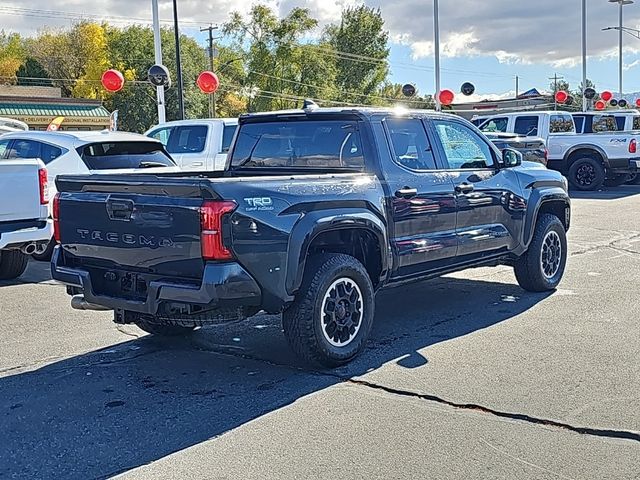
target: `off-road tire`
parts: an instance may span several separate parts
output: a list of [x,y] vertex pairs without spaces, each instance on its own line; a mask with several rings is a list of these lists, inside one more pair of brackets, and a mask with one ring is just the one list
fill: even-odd
[[[375,303],[373,285],[365,267],[354,257],[343,254],[324,254],[310,258],[307,264],[302,285],[296,296],[295,301],[283,312],[283,327],[285,335],[293,351],[307,363],[327,367],[336,367],[349,362],[359,354],[365,346],[373,323]],[[326,307],[327,296],[339,288],[334,284],[344,279],[358,286],[356,295],[360,297],[361,303],[359,326],[347,340],[345,345],[339,346],[334,345],[326,338],[328,325],[326,313],[322,310]]]
[[37,253],[32,254],[32,258],[33,258],[37,261],[42,261],[46,262],[50,261],[52,257],[53,251],[56,245],[56,242],[52,239],[51,239],[48,244],[46,249],[44,252],[39,254]]
[[195,327],[190,327],[167,324],[158,324],[143,320],[139,320],[134,323],[142,330],[153,335],[165,337],[174,337],[187,335],[192,333],[195,329]]
[[[589,156],[582,156],[571,163],[568,173],[568,179],[574,189],[585,191],[591,191],[596,190],[601,187],[605,180],[606,174],[604,167],[600,161],[593,157]],[[587,183],[580,179],[581,169],[583,168],[592,169],[594,177],[591,182]]]
[[[527,251],[520,257],[516,261],[514,267],[516,278],[519,284],[523,289],[534,292],[543,292],[553,290],[557,287],[561,280],[566,266],[567,256],[567,249],[566,232],[564,226],[557,216],[550,214],[543,214],[537,220],[533,237]],[[548,277],[543,273],[543,246],[550,232],[556,232],[561,248],[559,264],[556,272],[552,276]]]
[[27,268],[29,256],[17,250],[5,250],[0,252],[0,280],[8,280],[17,278],[23,274]]

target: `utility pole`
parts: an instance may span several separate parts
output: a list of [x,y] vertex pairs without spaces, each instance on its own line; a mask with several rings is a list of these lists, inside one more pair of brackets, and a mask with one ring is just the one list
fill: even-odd
[[557,102],[555,98],[555,94],[558,90],[558,85],[557,87],[558,81],[559,80],[563,80],[564,77],[554,74],[554,76],[549,78],[549,80],[553,80],[554,82],[554,110],[557,110]]
[[581,27],[582,35],[582,102],[582,111],[585,112],[587,111],[587,100],[584,94],[585,89],[586,91],[587,69],[587,36],[586,32],[587,28],[587,19],[586,0],[582,0],[582,29]]
[[178,100],[178,119],[183,120],[185,115],[184,104],[183,84],[181,64],[180,43],[178,21],[177,0],[173,0],[174,29],[176,57]]
[[519,94],[519,77],[517,74],[515,77],[515,97],[517,101]]
[[[211,25],[208,27],[200,29],[200,32],[208,31],[209,55],[209,68],[213,73],[214,65],[214,48],[213,43],[214,39],[213,35],[213,31],[218,29],[220,27]],[[216,117],[216,101],[215,92],[209,95],[209,111],[211,119]]]

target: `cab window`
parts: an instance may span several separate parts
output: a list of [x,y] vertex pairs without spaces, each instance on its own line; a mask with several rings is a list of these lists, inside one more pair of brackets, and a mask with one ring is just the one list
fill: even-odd
[[615,117],[608,115],[594,115],[592,123],[592,132],[600,132],[617,131],[618,129]]
[[[640,130],[640,116],[634,116],[633,119],[632,129],[635,130]],[[0,155],[1,157],[1,153]]]
[[492,151],[488,144],[478,135],[473,131],[464,125],[454,122],[436,120],[434,125],[450,169],[480,169],[492,167],[494,163]]
[[24,159],[33,158],[40,158],[40,143],[32,140],[22,139],[15,139],[8,152],[7,157],[9,159],[16,159],[20,158]]
[[480,128],[481,131],[486,132],[506,132],[508,124],[508,117],[499,117],[497,118],[493,118],[486,121]]
[[538,136],[538,116],[519,116],[515,118],[514,133],[525,136]]
[[226,153],[229,151],[231,142],[236,131],[237,125],[224,125],[223,132],[222,145],[221,152]]

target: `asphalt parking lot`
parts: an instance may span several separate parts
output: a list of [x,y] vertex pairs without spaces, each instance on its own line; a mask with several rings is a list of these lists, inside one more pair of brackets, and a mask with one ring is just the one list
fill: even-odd
[[20,283],[0,283],[0,478],[198,478],[242,479],[247,478],[640,479],[640,301],[640,186],[626,186],[595,193],[574,195],[569,264],[561,288],[552,294],[530,294],[519,288],[509,267],[477,269],[379,294],[375,327],[368,349],[353,364],[331,371],[312,371],[299,368],[282,335],[279,317],[260,316],[243,323],[201,330],[192,337],[167,342],[144,335],[138,328],[115,326],[109,313],[73,311],[63,288],[50,281],[47,264],[32,262]]

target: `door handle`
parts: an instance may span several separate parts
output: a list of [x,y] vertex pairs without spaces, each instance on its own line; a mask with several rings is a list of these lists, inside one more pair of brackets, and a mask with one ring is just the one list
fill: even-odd
[[455,187],[455,191],[458,193],[466,194],[471,192],[475,189],[474,188],[473,184],[467,183],[465,182],[460,184]]
[[395,196],[399,198],[403,198],[407,199],[416,196],[418,192],[416,188],[412,188],[405,186],[395,192]]

